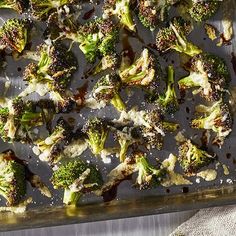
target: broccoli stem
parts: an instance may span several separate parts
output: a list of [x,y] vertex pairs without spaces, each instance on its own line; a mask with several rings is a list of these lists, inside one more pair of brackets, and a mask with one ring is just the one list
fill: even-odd
[[113,98],[111,99],[111,103],[117,110],[121,112],[122,111],[126,109],[126,107],[119,95],[120,94],[115,94]]
[[198,47],[193,44],[189,42],[187,42],[183,45],[177,45],[173,46],[173,49],[181,53],[184,53],[192,57],[201,53],[202,53],[202,50],[198,48]]
[[78,203],[82,195],[80,192],[74,192],[67,188],[67,189],[64,190],[63,203],[67,205],[72,205],[76,206]]
[[129,146],[129,142],[125,140],[123,141],[118,142],[120,143],[120,148],[121,146],[119,155],[120,161],[120,162],[124,162],[126,158],[126,154]]

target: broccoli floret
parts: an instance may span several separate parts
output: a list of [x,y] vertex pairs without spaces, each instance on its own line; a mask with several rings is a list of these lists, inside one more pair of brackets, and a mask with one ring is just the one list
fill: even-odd
[[109,70],[113,72],[118,68],[119,64],[119,58],[117,54],[116,53],[112,53],[102,57],[102,58],[92,69],[87,72],[87,75],[93,75],[93,76],[103,72]]
[[101,102],[110,103],[119,111],[125,110],[125,105],[122,100],[119,94],[119,92],[121,85],[120,77],[115,74],[109,74],[109,75],[102,76],[95,85],[92,92],[92,96],[98,101]]
[[29,52],[24,55],[25,58],[32,59],[38,63],[32,62],[25,68],[24,75],[24,80],[27,81],[28,85],[22,93],[19,96],[23,97],[35,92],[42,96],[49,93],[50,97],[55,103],[57,107],[58,112],[66,112],[70,111],[73,107],[74,102],[70,93],[66,89],[70,82],[72,74],[76,70],[77,66],[77,61],[75,57],[72,52],[68,51],[67,48],[60,44],[48,44],[44,43],[38,47],[37,52]]
[[190,141],[192,140],[186,140],[183,144],[179,146],[179,155],[178,159],[180,164],[184,171],[187,175],[192,175],[194,174],[201,168],[208,165],[215,160],[215,155],[212,155],[205,151],[199,148]]
[[21,13],[27,8],[28,4],[28,0],[1,0],[0,3],[0,9],[2,8],[11,9],[18,12],[19,13]]
[[73,137],[73,128],[62,118],[60,118],[57,122],[57,124],[53,130],[53,132],[47,138],[43,140],[39,140],[35,143],[36,145],[33,149],[34,153],[38,155],[40,160],[47,162],[52,165],[56,163],[61,160],[62,156],[62,152],[65,148],[66,144],[70,143]]
[[26,177],[25,166],[16,161],[16,159],[15,155],[13,151],[9,150],[0,154],[0,164],[1,168],[0,175],[0,195],[4,197],[7,201],[7,205],[10,206],[18,204],[21,199],[26,193]]
[[147,2],[146,0],[141,0],[139,1],[138,10],[138,16],[141,22],[145,27],[150,29],[151,31],[155,30],[159,22],[163,22],[167,17],[169,12],[170,7],[175,4],[179,0],[166,0],[162,1],[156,0],[151,0]]
[[48,18],[52,13],[57,11],[57,10],[63,6],[68,4],[72,4],[77,2],[77,0],[30,0],[30,6],[32,15],[37,19],[42,21],[48,19]]
[[79,47],[84,54],[88,62],[92,63],[95,61],[96,57],[100,55],[105,56],[114,53],[117,40],[118,40],[118,28],[111,19],[105,19],[97,18],[99,19],[92,20],[88,22],[83,25],[71,24],[71,28],[69,26],[62,30],[61,36],[70,39],[74,42],[77,42],[79,45]]
[[186,69],[190,72],[189,76],[183,78],[178,82],[180,90],[184,90],[188,88],[200,87],[192,92],[195,94],[198,93],[204,98],[209,101],[216,101],[220,99],[227,89],[230,78],[230,75],[226,64],[224,60],[217,56],[208,53],[205,53],[194,56],[187,65]]
[[192,120],[191,123],[191,127],[197,129],[204,129],[211,130],[216,133],[216,136],[215,141],[220,145],[224,144],[223,143],[225,138],[231,133],[233,124],[233,119],[229,109],[229,106],[221,100],[217,102],[215,102],[212,106],[208,106],[200,105],[196,107],[197,112],[205,113],[204,114],[204,115]]
[[185,20],[181,17],[174,17],[170,23],[169,27],[167,27],[161,28],[157,34],[156,39],[156,43],[157,49],[161,52],[166,52],[171,49],[175,50],[181,53],[184,53],[192,57],[193,56],[198,54],[202,52],[202,50],[187,40],[186,36],[191,32],[192,28],[191,24],[190,22]]
[[131,7],[131,0],[105,0],[103,8],[103,17],[105,18],[113,16],[115,16],[118,18],[121,25],[131,31],[136,31],[136,27],[133,19]]
[[145,154],[141,152],[139,152],[135,154],[135,156],[136,168],[138,172],[138,176],[136,180],[136,186],[138,186],[140,190],[145,189],[152,188],[158,186],[164,177],[166,173],[165,169],[163,169],[159,162],[157,166],[155,166],[151,165],[148,160]]
[[98,169],[94,165],[86,163],[80,160],[75,160],[77,161],[70,162],[59,167],[53,174],[51,180],[53,185],[55,189],[61,188],[64,189],[64,193],[63,202],[68,205],[77,205],[82,195],[88,193],[92,192],[98,189],[102,186],[103,182],[102,176]]
[[83,127],[83,131],[86,135],[87,137],[86,139],[90,147],[93,154],[96,155],[100,154],[104,147],[108,133],[108,128],[105,122],[98,118],[90,118]]
[[193,0],[186,4],[186,9],[187,11],[190,15],[192,19],[198,22],[202,22],[207,20],[213,16],[217,11],[220,5],[220,1],[216,0],[208,1],[194,2]]
[[159,108],[168,113],[172,114],[176,112],[179,108],[179,105],[174,85],[174,70],[173,66],[168,66],[168,73],[166,83],[166,90],[164,94],[159,96],[158,101],[157,99],[157,104],[159,107]]
[[6,21],[2,27],[0,29],[0,48],[4,49],[5,48],[10,48],[10,49],[20,53],[24,50],[27,43],[28,43],[30,27],[30,21],[26,19],[18,19],[14,18]]
[[122,63],[119,73],[122,83],[129,85],[133,85],[148,86],[155,81],[156,78],[158,73],[157,71],[159,68],[159,64],[155,56],[149,50],[145,48],[142,52],[140,56],[130,65],[129,65]]
[[18,97],[13,100],[10,100],[5,107],[0,108],[0,135],[3,140],[8,142],[19,141],[24,142],[31,141],[30,134],[30,130],[35,127],[43,125],[43,119],[41,113],[37,112],[35,104],[31,101],[25,102]]
[[120,160],[120,162],[124,162],[127,156],[127,152],[129,147],[134,144],[139,142],[140,141],[137,136],[136,138],[135,135],[133,135],[132,129],[128,127],[125,127],[121,130],[115,130],[114,136],[115,140],[119,142],[120,148],[119,156]]

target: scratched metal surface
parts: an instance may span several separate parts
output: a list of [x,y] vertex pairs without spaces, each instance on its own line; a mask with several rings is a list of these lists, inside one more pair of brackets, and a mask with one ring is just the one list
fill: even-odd
[[[30,169],[35,173],[40,175],[43,180],[49,187],[53,194],[53,198],[49,199],[41,195],[38,191],[28,186],[28,195],[33,197],[34,201],[31,207],[35,209],[41,206],[61,205],[62,191],[53,189],[49,181],[52,172],[46,163],[40,162],[31,149],[32,147],[16,143],[12,144],[7,144],[0,141],[0,152],[9,148],[13,149],[19,157],[28,161]],[[218,168],[218,178],[214,181],[210,182],[206,182],[202,180],[200,184],[197,184],[194,177],[189,179],[195,184],[188,186],[191,193],[197,190],[216,186],[220,186],[220,181],[223,180],[223,185],[227,185],[227,178],[236,181],[235,175],[234,154],[236,151],[236,134],[234,126],[234,131],[226,141],[222,149],[214,147],[209,147],[218,154],[219,161],[229,166],[231,174],[224,177],[222,168]],[[197,27],[189,38],[195,43],[200,46],[205,50],[216,54],[224,58],[229,66],[232,77],[231,87],[236,85],[235,75],[231,63],[231,52],[235,52],[235,39],[230,46],[216,47],[206,36],[203,31],[203,27]],[[0,84],[2,88],[6,80],[10,78],[11,86],[6,96],[12,97],[20,93],[21,89],[25,86],[22,80],[22,74],[24,67],[30,62],[26,60],[13,61],[11,57],[7,57],[8,65],[5,72],[0,75]],[[129,181],[124,181],[119,186],[116,200],[127,199],[131,199],[135,197],[140,197],[152,195],[160,195],[177,194],[182,192],[182,186],[176,186],[170,187],[170,193],[166,193],[166,189],[162,187],[150,190],[140,191],[132,187],[133,182]],[[193,101],[191,93],[187,93],[187,98],[184,104],[181,105],[181,108],[174,118],[168,116],[167,119],[174,121],[180,121],[181,126],[180,130],[185,129],[188,137],[193,137],[196,142],[200,143],[199,138],[202,133],[189,128],[189,121],[194,113],[194,107],[197,100]],[[77,119],[78,126],[82,125],[87,117],[96,116],[110,118],[116,118],[120,116],[110,105],[105,108],[100,110],[91,110],[87,108],[82,109],[81,114],[73,114]],[[136,19],[138,30],[138,34],[143,37],[144,43],[132,37],[129,37],[129,42],[132,46],[137,54],[141,51],[144,46],[155,42],[155,37],[156,31],[152,33],[142,28]],[[73,77],[71,88],[74,91],[86,82],[82,77],[83,72],[88,68],[83,55],[75,44],[72,49],[79,61],[79,69]],[[153,157],[159,157],[162,161],[168,156],[170,152],[177,154],[177,147],[172,134],[166,137],[164,143],[164,147],[162,151],[158,151],[152,150]],[[162,58],[159,57],[163,68],[171,62],[176,66],[176,80],[187,74],[180,68],[178,68],[180,61],[177,53],[169,53]],[[111,164],[104,164],[101,160],[93,158],[90,152],[86,151],[81,158],[84,159],[90,159],[100,167],[103,171],[104,175],[118,164],[118,160],[113,156]],[[140,109],[145,108],[147,104],[143,103],[136,103],[143,100],[143,95],[140,90],[134,89],[135,92],[132,97],[127,100],[127,108],[129,109],[134,105],[139,105]],[[7,10],[0,10],[0,25],[7,19],[13,17],[20,17]],[[37,40],[33,40],[33,48],[43,41],[41,37],[43,30],[43,26],[37,23],[38,32],[36,36]],[[82,199],[83,203],[94,202],[102,202],[102,198],[96,197],[89,195]],[[222,30],[220,22],[221,12],[212,19],[212,22]],[[97,78],[88,78],[89,86],[89,92]],[[225,157],[227,153],[232,153],[230,160]],[[114,145],[109,139],[106,146]],[[125,91],[122,91],[122,96],[125,100],[126,95]],[[118,51],[122,51],[122,45],[118,45]],[[185,112],[187,107],[190,109],[190,113]],[[208,167],[214,169],[215,163]],[[122,35],[121,40],[126,36]],[[177,166],[177,171],[181,169]],[[195,137],[198,133],[198,138]]]

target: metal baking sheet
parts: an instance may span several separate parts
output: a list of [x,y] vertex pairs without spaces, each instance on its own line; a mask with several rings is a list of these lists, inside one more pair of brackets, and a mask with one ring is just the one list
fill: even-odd
[[[119,185],[116,198],[112,202],[104,203],[101,197],[90,195],[83,198],[81,205],[78,209],[62,206],[62,197],[63,191],[55,191],[49,181],[52,172],[46,163],[41,162],[32,152],[32,146],[28,146],[16,143],[12,144],[6,144],[0,140],[0,152],[10,148],[21,158],[29,161],[29,168],[35,173],[41,176],[42,180],[47,184],[53,194],[53,198],[49,199],[39,193],[39,191],[28,186],[28,196],[32,196],[34,201],[26,213],[19,215],[14,215],[7,213],[1,213],[0,216],[1,231],[37,227],[67,224],[118,218],[142,215],[153,214],[199,208],[227,204],[232,204],[236,202],[236,191],[235,187],[236,175],[235,168],[236,170],[236,145],[233,145],[236,141],[235,123],[234,130],[227,140],[221,150],[213,146],[209,148],[216,152],[219,161],[228,166],[230,170],[230,174],[226,176],[223,173],[223,168],[219,167],[217,171],[218,175],[216,180],[209,182],[202,180],[196,184],[196,176],[189,179],[194,183],[188,186],[188,193],[183,193],[183,186],[174,186],[170,187],[168,192],[164,186],[149,190],[140,191],[134,188],[132,181],[124,181]],[[225,59],[230,69],[232,81],[231,86],[236,86],[235,74],[231,62],[231,53],[236,51],[234,39],[230,45],[220,47],[216,47],[214,43],[207,38],[202,27],[196,27],[189,39],[205,50],[213,53]],[[0,75],[0,84],[2,88],[8,78],[11,82],[11,86],[7,94],[8,98],[14,96],[20,93],[21,89],[25,86],[22,80],[22,73],[25,66],[30,62],[26,60],[14,61],[11,57],[7,57],[8,65],[5,72]],[[181,105],[180,111],[173,117],[166,118],[173,121],[180,121],[181,125],[180,130],[185,129],[186,136],[193,139],[200,144],[200,138],[202,133],[189,128],[189,121],[194,113],[195,104],[202,100],[193,100],[191,93],[187,93],[185,103]],[[152,32],[143,28],[138,22],[136,17],[138,33],[144,39],[144,43],[129,34],[128,40],[129,44],[127,46],[127,35],[121,36],[121,42],[126,40],[126,47],[130,45],[137,56],[141,52],[142,48],[155,42],[156,31]],[[89,92],[97,78],[91,78],[83,79],[83,72],[88,69],[83,55],[75,44],[72,49],[79,61],[79,69],[73,77],[71,88],[74,91],[86,82],[89,84],[88,91]],[[76,116],[77,125],[82,126],[87,117],[96,116],[109,119],[118,118],[119,115],[112,106],[108,106],[103,109],[97,110],[91,110],[87,108],[82,109],[80,113],[66,116]],[[171,153],[178,154],[178,149],[172,133],[165,138],[163,150],[159,151],[151,150],[153,158],[157,157],[163,161]],[[176,68],[176,79],[180,78],[187,73],[182,69],[178,68],[180,61],[179,56],[175,53],[171,52],[159,58],[163,68],[170,63],[174,64]],[[111,157],[111,164],[105,164],[100,160],[93,157],[89,151],[86,151],[81,158],[85,160],[89,159],[103,170],[104,176],[119,163],[116,157]],[[146,104],[141,102],[137,105],[137,101],[143,101],[143,92],[139,89],[132,89],[133,95],[128,99],[127,108],[129,109],[136,105],[141,109],[146,108]],[[20,16],[6,10],[0,10],[0,26],[6,19]],[[220,12],[209,21],[222,31],[222,26],[220,22],[222,13]],[[37,40],[33,41],[33,48],[43,40],[36,35]],[[41,35],[43,31],[43,25],[36,23]],[[122,90],[122,96],[125,100],[127,96],[126,92]],[[119,53],[124,45],[120,44],[118,48]],[[207,168],[215,168],[216,162],[211,165]],[[181,172],[180,167],[176,165],[176,171]],[[114,145],[109,140],[107,146]],[[93,6],[87,5],[88,11]],[[99,15],[99,6],[96,9]],[[236,23],[234,29],[236,33]],[[231,155],[229,159],[229,152]]]

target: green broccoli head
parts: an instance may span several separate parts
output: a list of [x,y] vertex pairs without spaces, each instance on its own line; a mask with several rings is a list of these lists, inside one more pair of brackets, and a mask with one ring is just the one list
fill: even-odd
[[136,31],[136,27],[133,19],[131,7],[131,0],[107,0],[104,2],[103,11],[103,18],[111,17],[112,16],[116,16],[119,20],[120,24],[127,29],[131,31]]
[[0,135],[3,140],[7,142],[17,141],[26,142],[30,140],[29,133],[32,128],[43,125],[43,119],[41,113],[37,112],[35,104],[32,101],[24,102],[21,98],[17,97],[15,99],[11,100],[8,102],[6,107],[0,108]]
[[115,52],[115,48],[118,37],[118,28],[112,20],[113,19],[103,19],[99,18],[85,23],[84,25],[78,25],[76,30],[73,23],[71,28],[67,29],[67,28],[63,30],[62,34],[66,38],[70,39],[73,41],[78,43],[81,50],[84,54],[88,62],[92,63],[95,61],[96,57],[100,55],[104,56]]
[[192,57],[193,56],[198,54],[202,52],[203,51],[187,40],[186,36],[192,31],[192,26],[190,22],[185,20],[181,17],[174,17],[171,21],[169,27],[165,27],[160,29],[157,34],[156,39],[156,43],[157,49],[161,52],[166,52],[171,49],[177,51],[181,53],[184,53]]
[[77,2],[77,0],[30,0],[30,5],[31,13],[33,16],[35,18],[42,21],[47,20],[51,13],[55,12],[61,7],[68,4],[72,4]]
[[110,103],[119,111],[125,110],[125,105],[122,100],[119,94],[119,92],[121,85],[120,77],[115,74],[109,74],[100,78],[93,88],[92,95],[97,101],[101,102]]
[[10,49],[20,53],[24,50],[27,43],[28,43],[30,27],[30,21],[26,19],[18,19],[14,18],[6,21],[2,27],[0,29],[0,48],[10,48]]
[[197,129],[202,129],[211,130],[216,133],[216,137],[214,141],[221,146],[223,143],[225,138],[231,133],[233,124],[233,118],[230,112],[229,106],[221,100],[217,102],[216,102],[211,106],[207,106],[201,105],[197,106],[196,110],[199,112],[203,113],[203,115],[199,117],[192,120],[191,123],[191,127]]
[[168,73],[166,83],[166,90],[164,94],[160,95],[157,101],[156,101],[159,108],[168,113],[172,114],[176,112],[179,108],[179,103],[177,98],[175,89],[174,84],[174,70],[173,66],[168,66]]
[[120,150],[119,154],[120,162],[124,162],[127,156],[127,153],[130,146],[134,144],[139,142],[139,141],[138,137],[135,136],[132,131],[134,130],[128,127],[125,127],[121,130],[115,130],[114,135],[115,140],[118,141],[118,142],[120,146]]
[[90,118],[83,127],[83,131],[87,137],[87,141],[90,147],[93,154],[96,155],[100,154],[101,152],[104,148],[107,136],[108,136],[108,128],[105,122],[98,118]]
[[50,135],[45,139],[43,140],[37,140],[36,145],[33,149],[34,153],[38,155],[40,160],[43,161],[47,162],[52,165],[57,163],[61,160],[62,156],[62,152],[67,144],[72,140],[73,136],[73,128],[62,118],[60,118],[57,122],[57,124]]
[[4,197],[7,201],[7,205],[10,206],[18,204],[19,202],[26,193],[26,179],[25,166],[16,161],[16,159],[15,155],[13,151],[9,150],[0,154],[0,164],[1,168],[0,175],[0,195]]
[[92,69],[87,72],[88,75],[96,75],[103,72],[108,70],[112,72],[113,72],[118,68],[119,64],[119,57],[116,53],[113,53],[106,55],[102,57],[102,58]]
[[21,13],[27,8],[28,4],[28,0],[1,0],[0,3],[0,9],[2,8],[11,9],[19,13]]
[[158,23],[162,22],[167,18],[169,14],[169,10],[171,6],[175,4],[179,0],[167,0],[161,1],[155,0],[151,0],[147,2],[146,0],[141,0],[140,2],[139,0],[138,11],[138,16],[141,22],[144,26],[144,27],[149,28],[152,32],[157,27]]
[[214,156],[203,150],[198,148],[198,147],[191,142],[191,140],[186,140],[183,144],[179,146],[179,155],[178,159],[180,164],[184,171],[187,175],[191,175],[196,174],[197,171],[201,168],[208,165],[215,160],[215,156]]
[[53,185],[55,189],[61,188],[64,189],[64,193],[63,202],[68,205],[78,205],[79,200],[82,195],[94,191],[98,189],[102,186],[103,182],[102,176],[98,169],[94,165],[86,163],[80,160],[75,160],[77,161],[69,162],[60,166],[53,174],[51,180]]
[[202,22],[207,20],[213,16],[217,11],[220,5],[220,1],[215,0],[211,1],[193,2],[195,1],[191,0],[192,3],[186,5],[187,9],[186,9],[187,11],[190,15],[192,19],[198,22]]
[[166,172],[166,170],[158,163],[159,164],[155,166],[151,164],[150,164],[145,154],[141,152],[137,152],[139,153],[135,153],[135,156],[136,168],[138,171],[138,176],[136,180],[136,186],[138,186],[140,190],[145,189],[157,187],[165,176]]
[[199,93],[204,98],[209,101],[215,101],[219,100],[226,91],[230,80],[230,74],[227,66],[224,60],[217,56],[207,53],[202,53],[191,58],[186,68],[190,72],[189,76],[182,78],[178,83],[180,90],[184,90],[190,88],[198,87],[198,89],[194,90],[193,94]]
[[124,62],[119,71],[119,75],[121,79],[122,83],[129,85],[148,86],[153,83],[154,83],[158,73],[159,67],[159,63],[154,55],[146,48],[142,51],[142,52],[140,56],[130,65]]

